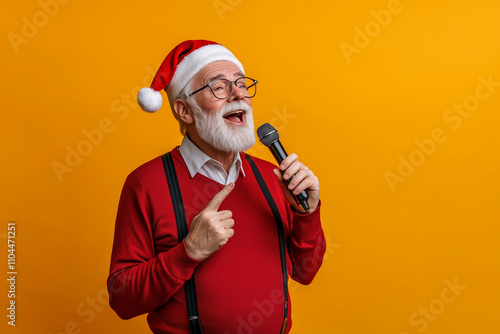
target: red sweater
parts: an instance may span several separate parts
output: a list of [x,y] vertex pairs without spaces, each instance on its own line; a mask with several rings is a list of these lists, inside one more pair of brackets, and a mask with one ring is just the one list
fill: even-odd
[[[147,313],[149,326],[154,333],[189,333],[185,295],[183,284],[194,272],[199,312],[204,334],[247,333],[279,333],[284,309],[283,287],[278,236],[275,220],[248,162],[242,157],[243,167],[247,176],[240,175],[233,190],[220,206],[220,210],[231,210],[235,221],[233,237],[219,250],[203,262],[195,261],[188,256],[183,243],[178,243],[176,224],[161,157],[158,157],[134,170],[125,181],[118,209],[108,285],[111,306],[121,318],[126,319]],[[313,213],[299,214],[292,212],[272,171],[276,166],[254,157],[254,159],[279,209],[283,221],[286,240],[288,244],[287,263],[288,272],[295,281],[309,285],[321,265],[325,248],[325,241],[320,221],[319,206]],[[183,199],[188,224],[224,186],[198,173],[192,179],[177,147],[172,154]],[[290,306],[287,333],[291,328]]]

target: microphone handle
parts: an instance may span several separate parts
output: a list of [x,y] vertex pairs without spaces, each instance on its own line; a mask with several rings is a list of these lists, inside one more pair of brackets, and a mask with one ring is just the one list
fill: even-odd
[[[278,162],[279,165],[288,155],[279,140],[272,143],[269,147],[270,151]],[[291,193],[296,203],[302,206],[306,212],[309,211],[308,201],[309,196],[306,190],[303,191],[297,195],[293,195],[293,190],[290,190],[290,194]],[[288,185],[291,180],[293,179],[294,175],[284,182]],[[282,174],[285,172],[279,169]]]

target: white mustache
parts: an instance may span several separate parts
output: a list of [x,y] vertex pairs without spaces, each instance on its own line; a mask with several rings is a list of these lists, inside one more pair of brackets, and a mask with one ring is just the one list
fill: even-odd
[[242,101],[236,101],[228,104],[226,104],[220,109],[218,113],[221,117],[230,112],[238,110],[242,110],[246,112],[247,113],[252,113],[252,107],[247,104],[246,102]]

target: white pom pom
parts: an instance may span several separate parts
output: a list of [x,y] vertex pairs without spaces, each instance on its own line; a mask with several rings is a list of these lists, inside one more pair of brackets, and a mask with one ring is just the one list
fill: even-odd
[[159,110],[162,105],[162,98],[161,93],[150,88],[141,88],[138,94],[137,99],[140,106],[144,111],[148,112],[153,113]]

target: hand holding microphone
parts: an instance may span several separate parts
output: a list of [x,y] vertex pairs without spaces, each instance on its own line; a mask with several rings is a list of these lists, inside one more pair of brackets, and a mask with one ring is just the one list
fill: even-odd
[[[287,185],[282,187],[284,192],[290,202],[298,210],[306,212],[315,210],[319,201],[319,182],[316,176],[303,164],[299,162],[296,154],[288,155],[279,140],[279,136],[277,130],[271,125],[266,123],[257,128],[257,134],[261,142],[271,150],[271,152],[279,164],[281,175],[279,172],[275,174],[281,182],[282,179]],[[302,206],[303,210],[298,206]]]

